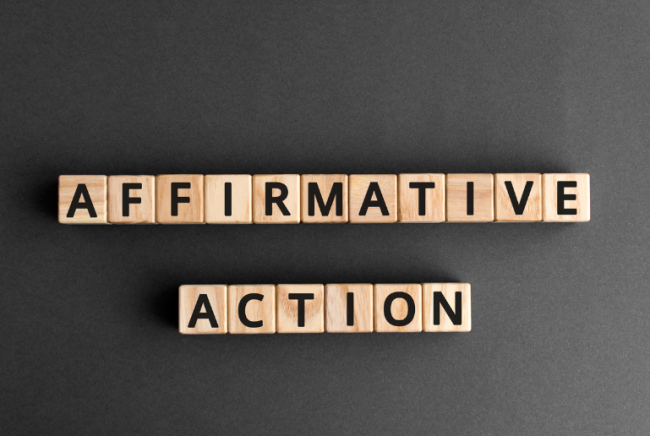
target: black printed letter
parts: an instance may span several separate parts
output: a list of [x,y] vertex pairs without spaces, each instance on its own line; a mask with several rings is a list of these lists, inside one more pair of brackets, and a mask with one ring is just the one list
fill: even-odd
[[130,197],[128,192],[132,189],[142,189],[142,183],[124,183],[122,187],[123,187],[123,192],[122,196],[123,204],[123,209],[122,213],[123,217],[129,217],[129,204],[141,204],[142,202],[141,197]]
[[[289,216],[290,212],[284,204],[283,201],[287,198],[288,194],[288,189],[286,185],[282,183],[276,182],[265,182],[265,216],[271,216],[273,212],[272,207],[274,203],[277,205],[281,212],[285,216]],[[280,189],[280,196],[274,198],[272,194],[273,189]]]
[[511,181],[506,181],[505,184],[509,197],[516,215],[521,215],[524,213],[525,209],[531,190],[533,186],[533,181],[527,181],[524,189],[522,194],[521,201],[517,201],[516,195]]
[[[97,217],[94,206],[90,197],[86,184],[78,184],[78,185],[69,208],[67,215],[68,218],[73,218],[75,214],[77,209],[87,209],[90,217],[95,218]],[[82,195],[84,198],[84,202],[79,202]]]
[[327,203],[324,202],[322,195],[319,189],[318,184],[314,182],[310,182],[308,185],[308,216],[315,216],[315,202],[317,202],[322,216],[328,216],[336,198],[336,216],[343,216],[343,184],[340,182],[333,183]]
[[414,189],[418,189],[418,215],[422,216],[426,215],[426,189],[431,189],[435,188],[435,182],[409,182],[409,188]]
[[171,183],[171,216],[178,216],[178,203],[190,203],[190,197],[178,197],[178,189],[191,189],[191,183]]
[[[198,319],[208,319],[212,328],[217,328],[219,327],[208,297],[207,294],[200,294],[198,298],[187,328],[195,328]],[[201,308],[205,307],[206,312],[201,312]]]
[[297,310],[298,318],[298,327],[305,327],[305,300],[314,300],[314,293],[288,293],[288,300],[298,300],[298,312]]
[[[387,216],[390,215],[379,186],[378,182],[371,182],[369,186],[361,207],[359,214],[361,216],[365,216],[369,207],[379,207],[383,216]],[[372,200],[373,194],[376,195],[377,200]]]
[[557,181],[557,215],[577,215],[577,209],[566,209],[564,206],[564,202],[567,201],[576,200],[577,196],[574,194],[566,194],[564,191],[565,188],[577,188],[577,181]]
[[248,319],[245,312],[247,303],[251,300],[263,301],[264,295],[257,293],[252,293],[244,296],[240,301],[238,307],[238,315],[241,322],[244,326],[251,328],[259,328],[263,326],[263,320],[256,321],[252,321]]
[[[408,293],[402,292],[395,292],[387,296],[384,305],[384,315],[389,324],[400,327],[408,325],[413,319],[415,315],[415,303],[412,297]],[[396,298],[401,298],[405,300],[407,304],[408,308],[406,317],[401,320],[396,320],[392,315],[391,309],[392,303]]]
[[456,311],[454,312],[445,298],[442,292],[435,291],[433,296],[434,314],[434,325],[440,325],[440,306],[442,306],[454,325],[462,325],[462,292],[455,292],[455,307]]

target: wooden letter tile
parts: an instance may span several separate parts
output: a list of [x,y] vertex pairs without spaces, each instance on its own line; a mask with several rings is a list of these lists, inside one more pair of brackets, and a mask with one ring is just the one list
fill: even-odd
[[279,284],[276,289],[277,333],[320,333],[324,332],[324,286],[320,284],[293,284],[295,285]]
[[159,175],[156,179],[156,218],[158,223],[192,224],[203,223],[204,215],[204,201],[203,197],[204,181],[204,175]]
[[215,224],[239,224],[252,223],[252,179],[251,175],[205,175],[205,222]]
[[375,311],[374,316],[375,332],[422,332],[422,286],[419,284],[375,284],[374,289]]
[[590,178],[589,174],[543,174],[543,221],[548,222],[585,222],[590,220]]
[[426,283],[422,285],[423,287],[423,309],[424,331],[429,332],[469,332],[471,329],[471,288],[469,284],[465,283]]
[[330,333],[352,333],[373,332],[373,284],[326,284],[325,289],[326,325],[326,331]]
[[179,332],[185,334],[224,334],[228,332],[227,307],[227,285],[184,285],[179,288]]
[[493,174],[447,174],[447,222],[489,222],[494,221],[494,211],[493,178]]
[[397,175],[386,174],[384,175],[349,175],[349,211],[351,223],[393,223],[397,221]]
[[541,174],[495,174],[495,205],[496,221],[503,222],[534,222],[542,220],[542,187]]
[[304,223],[346,223],[348,219],[348,175],[331,174],[333,175],[301,175],[301,221]]
[[107,177],[103,175],[60,175],[59,180],[58,219],[60,223],[69,224],[107,224]]
[[300,223],[300,176],[293,174],[286,174],[284,175],[253,175],[253,223],[260,223],[277,224],[286,223]]
[[228,288],[228,329],[231,334],[267,334],[276,332],[275,301],[275,285],[230,285]]
[[118,224],[151,224],[156,223],[155,216],[155,176],[140,175],[142,176],[108,176],[108,222]]
[[444,174],[400,174],[398,177],[398,187],[399,221],[404,223],[433,222],[441,222],[445,221],[445,209],[446,203],[445,199],[446,191]]

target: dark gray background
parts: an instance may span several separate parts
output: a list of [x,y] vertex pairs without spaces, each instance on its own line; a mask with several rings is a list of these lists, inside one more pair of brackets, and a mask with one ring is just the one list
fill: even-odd
[[[650,427],[649,228],[650,3],[646,1],[599,1],[309,2],[223,2],[41,1],[4,1],[0,7],[0,236],[1,274],[0,431],[4,434],[306,434],[575,435],[646,434]],[[56,223],[58,174],[263,173],[398,173],[402,172],[589,172],[592,180],[592,222],[580,224],[500,224],[218,226],[67,226]],[[177,332],[177,287],[182,284],[241,283],[417,282],[466,281],[473,286],[473,331],[469,334],[182,336]]]

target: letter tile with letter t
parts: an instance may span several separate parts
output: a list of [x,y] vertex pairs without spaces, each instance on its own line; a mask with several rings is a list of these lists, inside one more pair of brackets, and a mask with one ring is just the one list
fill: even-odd
[[184,285],[179,288],[179,331],[183,334],[225,334],[228,330],[227,307],[227,285]]
[[419,284],[375,284],[374,288],[375,310],[374,316],[375,332],[422,332],[422,286]]
[[471,288],[470,284],[464,283],[425,283],[422,285],[423,291],[423,328],[425,332],[469,332],[471,329]]
[[107,176],[103,175],[59,175],[58,198],[58,219],[60,223],[67,224],[107,224]]
[[300,176],[296,174],[286,174],[282,175],[253,175],[253,223],[278,224],[294,224],[300,222]]
[[276,332],[275,295],[276,289],[275,285],[229,285],[228,290],[228,325],[229,333],[234,334],[268,334]]
[[590,220],[590,178],[589,174],[542,174],[543,194],[543,222],[585,222]]
[[324,286],[321,284],[278,284],[276,290],[276,320],[278,333],[324,333]]

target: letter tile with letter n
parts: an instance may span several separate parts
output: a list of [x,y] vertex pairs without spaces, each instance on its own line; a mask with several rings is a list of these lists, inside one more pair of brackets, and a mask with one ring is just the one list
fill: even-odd
[[183,334],[225,334],[228,330],[227,307],[227,285],[184,285],[179,288],[179,331]]
[[543,222],[585,222],[590,220],[590,178],[589,174],[543,174],[542,178],[543,190]]
[[286,174],[282,175],[253,175],[253,223],[279,224],[300,223],[300,176],[296,174]]
[[158,223],[171,224],[199,224],[204,222],[204,175],[158,175],[156,179],[156,218]]
[[326,324],[325,328],[328,333],[368,333],[373,331],[373,284],[326,284],[325,290]]
[[392,223],[397,222],[397,176],[393,174],[386,174],[382,175],[349,175],[349,214],[351,223]]
[[155,177],[149,175],[131,176],[128,175],[124,176],[108,176],[108,222],[116,224],[152,224],[156,223],[155,210]]
[[444,222],[446,218],[446,203],[445,199],[446,195],[445,178],[445,174],[399,174],[398,182],[399,221],[405,223],[423,223]]
[[375,311],[374,316],[375,332],[422,332],[422,286],[419,284],[376,284],[374,287]]
[[107,177],[103,175],[59,175],[58,198],[58,219],[60,223],[67,224],[107,224]]
[[278,284],[276,290],[276,320],[278,333],[324,333],[324,286],[321,284]]
[[511,174],[495,174],[495,209],[496,221],[501,222],[536,222],[542,220],[542,183],[541,174],[520,174],[515,173]]
[[425,332],[469,332],[471,329],[471,288],[470,284],[464,283],[423,283],[423,320]]
[[228,325],[229,333],[234,334],[267,334],[276,332],[275,295],[276,289],[275,285],[230,285],[228,288]]
[[205,222],[211,224],[247,224],[252,223],[252,176],[247,174],[241,175],[205,175],[205,188],[204,192],[205,200]]
[[493,174],[448,174],[446,182],[447,188],[447,222],[490,222],[494,221],[494,181]]
[[325,175],[301,175],[301,221],[304,223],[346,223],[348,220],[348,176],[339,174]]

